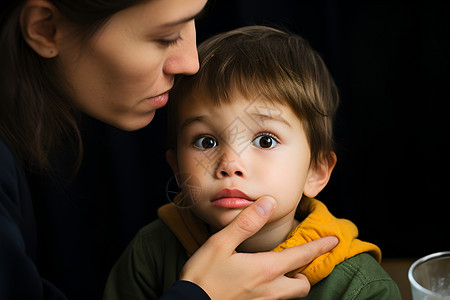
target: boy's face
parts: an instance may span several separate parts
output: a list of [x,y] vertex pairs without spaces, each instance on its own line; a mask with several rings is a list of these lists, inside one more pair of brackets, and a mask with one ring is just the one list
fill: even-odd
[[262,196],[267,195],[274,197],[277,202],[276,210],[269,221],[272,225],[281,226],[294,220],[295,211],[303,194],[314,198],[324,185],[318,188],[314,181],[318,175],[314,168],[310,168],[310,148],[301,122],[289,107],[278,104],[274,105],[263,99],[244,99],[238,94],[230,98],[230,104],[215,106],[201,97],[196,97],[185,101],[179,108],[179,123],[177,143],[177,153],[168,152],[167,158],[186,196],[190,198],[188,202],[196,215],[211,225],[213,229],[219,230],[230,223],[243,209]]

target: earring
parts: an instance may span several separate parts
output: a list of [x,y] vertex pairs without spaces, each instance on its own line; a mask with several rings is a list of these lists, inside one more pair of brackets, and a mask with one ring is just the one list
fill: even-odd
[[48,58],[52,58],[56,56],[57,55],[57,51],[54,50],[56,49],[50,48],[48,50]]

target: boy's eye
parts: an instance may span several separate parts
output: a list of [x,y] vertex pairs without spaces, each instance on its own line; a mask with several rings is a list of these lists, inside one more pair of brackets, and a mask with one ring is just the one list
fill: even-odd
[[204,137],[200,137],[195,140],[194,141],[194,145],[196,148],[203,149],[208,149],[213,148],[217,146],[217,143],[215,139],[211,137],[207,136],[202,136]]
[[259,148],[267,149],[275,147],[278,143],[277,139],[272,134],[264,133],[266,134],[262,134],[255,138],[252,142],[253,145]]

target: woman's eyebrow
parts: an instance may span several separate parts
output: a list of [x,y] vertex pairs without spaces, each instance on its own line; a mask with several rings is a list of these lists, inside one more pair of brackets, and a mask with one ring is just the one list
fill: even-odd
[[183,18],[172,22],[165,23],[157,27],[160,29],[164,29],[177,26],[181,24],[185,23],[197,18],[201,15],[202,15],[205,10],[204,7],[202,10],[194,15]]

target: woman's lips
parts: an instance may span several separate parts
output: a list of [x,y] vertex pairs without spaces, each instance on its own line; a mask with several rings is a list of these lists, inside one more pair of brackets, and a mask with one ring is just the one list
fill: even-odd
[[224,189],[216,194],[211,202],[211,204],[218,207],[227,208],[240,208],[248,206],[255,202],[251,199],[244,193],[239,190],[233,189]]
[[169,91],[154,97],[148,98],[147,97],[147,101],[151,103],[154,106],[158,108],[160,108],[164,106],[168,103],[169,97]]

